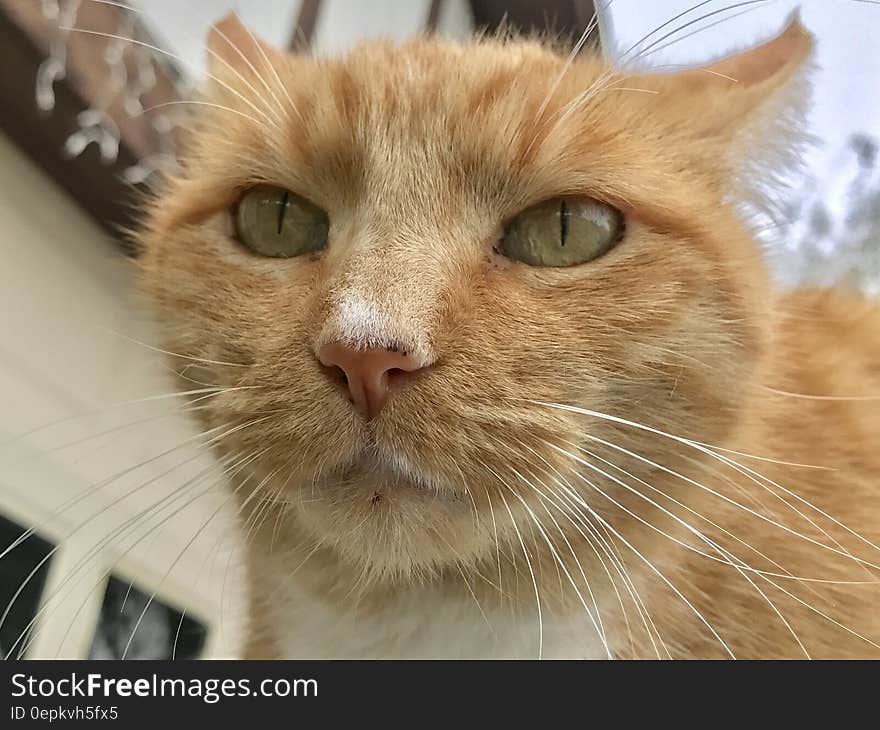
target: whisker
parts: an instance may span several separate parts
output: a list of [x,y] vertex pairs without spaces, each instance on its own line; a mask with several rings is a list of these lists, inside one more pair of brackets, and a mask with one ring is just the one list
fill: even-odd
[[[705,516],[661,490],[627,471],[618,465],[613,464],[595,453],[577,445],[570,444],[590,456],[618,470],[647,487],[721,531],[769,562],[774,564],[781,568],[777,563],[753,546],[739,538]],[[807,582],[844,585],[867,585],[876,583],[880,581],[845,581],[797,576],[790,573],[781,574],[763,570],[759,570],[745,564],[745,569],[760,574],[784,579],[788,578],[803,582]],[[589,439],[615,449],[645,463],[678,476],[677,472],[667,469],[653,461],[636,453],[600,438],[588,435]],[[712,556],[705,555],[705,557],[718,560]]]
[[[615,554],[616,550],[612,551],[613,546],[604,539],[596,527],[592,525],[588,518],[567,495],[558,493],[542,481],[543,485],[556,496],[571,505],[578,520],[596,539],[624,582],[625,587],[634,603],[658,658],[660,658],[659,650],[648,625],[649,621],[668,658],[672,658],[634,584],[630,579],[620,556]],[[529,451],[545,464],[547,468],[543,470],[558,484],[572,490],[574,489],[565,477],[544,457],[523,441],[517,439],[518,444]],[[566,514],[567,519],[571,521],[577,531],[592,545],[590,538],[579,527],[570,516]]]
[[[226,483],[225,479],[213,483],[175,509],[150,528],[129,546],[92,586],[89,595],[105,580],[110,576],[119,564],[132,550],[149,537],[155,538],[165,525],[183,510],[189,507],[200,499]],[[127,528],[124,533],[117,531],[95,545],[87,556],[79,561],[78,566],[73,570],[68,578],[74,575],[87,565],[89,560],[99,554],[104,545],[112,540],[117,541],[132,536],[143,522],[143,517],[139,516],[129,520],[122,526]],[[80,605],[68,624],[68,628],[59,643],[59,648],[63,647],[69,633],[87,602],[87,597]],[[231,469],[223,469],[227,477],[232,476],[246,466],[254,456],[250,455],[241,458]],[[203,481],[203,477],[194,482],[178,489],[173,500],[165,504],[163,508],[168,506],[187,494],[194,485]],[[132,638],[143,616],[149,608],[155,595],[155,591],[147,603],[132,632]],[[241,454],[235,454],[230,459],[239,458]]]
[[[161,588],[174,568],[179,562],[185,553],[213,520],[219,515],[226,506],[248,482],[254,474],[249,474],[236,488],[232,490],[221,503],[202,524],[192,537],[188,540],[184,547],[163,575],[158,584],[154,589],[136,622],[120,658],[125,659],[135,635],[141,623],[157,593]],[[269,449],[264,449],[253,456],[253,461],[257,458]],[[247,499],[251,499],[258,491],[258,486]]]
[[[194,455],[114,499],[89,518],[75,527],[65,539],[69,539],[86,527],[89,523],[129,497],[166,476],[170,473],[202,456],[202,450]],[[0,628],[4,624],[17,599],[37,573],[62,546],[62,542],[53,547],[25,578],[9,601],[0,619]],[[189,442],[205,434],[200,434],[180,444],[121,472],[96,485],[99,488],[126,474],[131,473],[146,464],[180,449]],[[229,435],[249,425],[254,425],[254,421],[236,427],[210,439],[202,448],[212,445]],[[6,556],[20,541],[20,539],[0,553],[0,559]],[[25,630],[27,632],[40,615],[39,611]],[[209,473],[213,466],[212,465],[193,478]],[[227,427],[223,425],[208,432],[208,433]],[[58,588],[58,591],[69,579],[69,575]],[[79,495],[75,501],[79,501],[85,496]],[[93,494],[94,489],[88,491]],[[131,520],[124,524],[131,524]]]
[[[730,657],[735,659],[733,652],[709,622],[680,590],[649,560],[640,552],[607,521],[592,509],[577,493],[572,491],[571,496],[598,521],[602,524],[624,545],[635,555],[676,594],[710,632]],[[598,491],[601,491],[582,475],[576,473],[577,476]]]
[[[536,602],[538,625],[538,659],[541,659],[543,655],[543,622],[540,595],[536,578],[525,544],[513,514],[507,501],[502,492],[499,491],[499,495],[510,518],[524,555],[531,578]],[[504,485],[504,480],[493,472],[498,480]],[[484,465],[491,471],[491,468]]]
[[[605,471],[597,468],[598,472],[645,500],[683,526],[691,533],[718,552],[726,561],[692,547],[646,521],[621,505],[603,491],[597,490],[606,498],[628,514],[647,526],[676,543],[705,557],[731,566],[753,587],[777,615],[791,634],[808,659],[809,654],[791,625],[778,608],[761,589],[744,571],[754,572],[764,578],[767,572],[757,570],[732,554],[710,539],[706,535],[643,494]],[[703,517],[671,497],[640,479],[633,477],[639,482],[649,487],[698,516]],[[585,453],[606,463],[611,463],[582,448]],[[615,467],[625,473],[630,474],[619,467]]]
[[157,104],[145,108],[133,116],[142,116],[154,111],[177,106],[197,106],[211,108],[225,111],[240,116],[257,125],[259,124],[258,120],[251,115],[231,107],[216,103],[200,100],[176,100]]
[[[201,482],[213,469],[213,466],[203,470],[187,481],[182,486],[118,525],[107,535],[100,540],[83,556],[77,562],[56,587],[52,594],[42,600],[40,608],[20,634],[5,658],[9,658],[17,645],[24,639],[42,616],[44,621],[52,616],[63,598],[61,592],[93,558],[97,556],[106,544],[114,539],[125,536],[139,527],[145,519],[159,512],[178,498],[190,487]],[[28,641],[24,643],[18,653],[19,658],[23,656],[36,636],[32,635]],[[93,591],[109,574],[109,570],[93,585]],[[78,610],[64,635],[66,639],[70,629],[79,614]],[[32,578],[30,574],[21,585],[19,591]],[[57,599],[58,604],[46,613],[47,608]],[[16,594],[7,606],[7,612],[16,600]]]
[[[526,501],[514,489],[506,488],[519,500],[523,507],[534,522],[554,558],[570,583],[601,640],[607,655],[611,659],[611,652],[607,642],[604,628],[601,623],[601,619],[598,615],[598,606],[584,574],[584,578],[595,607],[596,615],[590,610],[580,590],[566,567],[542,523]],[[526,478],[513,469],[514,474],[522,481],[534,490],[538,491]],[[564,539],[583,574],[583,570],[570,543],[559,530]]]
[[880,395],[868,396],[842,396],[820,395],[815,395],[786,391],[762,385],[763,389],[776,395],[794,398],[821,401],[831,401],[854,402],[868,401],[871,402],[880,400]]
[[[738,466],[757,475],[758,473],[723,456],[714,452],[711,448],[705,447],[697,443],[633,421],[587,409],[561,404],[554,404],[538,401],[529,401],[536,404],[571,412],[592,416],[605,420],[629,426],[665,437],[689,446],[711,457],[729,464]],[[824,549],[851,559],[865,566],[880,570],[880,566],[852,555],[846,551],[829,546],[771,519],[728,497],[713,490],[698,482],[658,464],[653,464],[658,468],[674,475],[704,490],[768,523]],[[836,524],[854,535],[879,552],[879,548],[872,543],[797,495],[789,494]],[[829,535],[811,520],[810,523],[831,539]],[[783,487],[764,477],[770,483],[788,493]]]
[[218,365],[230,367],[240,367],[245,368],[250,367],[246,364],[229,362],[204,358],[175,352],[160,348],[138,340],[120,332],[111,329],[106,331],[129,342],[154,352],[199,363]]

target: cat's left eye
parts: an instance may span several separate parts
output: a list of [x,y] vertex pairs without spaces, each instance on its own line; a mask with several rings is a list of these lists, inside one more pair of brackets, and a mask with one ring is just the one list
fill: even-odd
[[293,257],[320,250],[325,247],[328,239],[329,223],[326,213],[305,199],[285,189],[272,186],[263,185],[250,189],[240,200],[234,213],[236,233],[241,243],[259,255],[282,258]]
[[551,267],[567,267],[585,263],[597,258],[612,248],[622,236],[624,223],[622,214],[614,207],[589,197],[568,197],[552,199],[526,209],[511,220],[506,228],[499,251],[505,256],[532,266]]

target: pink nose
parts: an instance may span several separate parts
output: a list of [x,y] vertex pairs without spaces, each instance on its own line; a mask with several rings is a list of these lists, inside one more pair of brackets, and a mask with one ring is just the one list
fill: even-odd
[[387,400],[393,382],[405,373],[418,371],[421,367],[412,354],[385,348],[354,349],[342,343],[334,342],[321,347],[318,353],[318,359],[323,365],[340,370],[344,375],[351,400],[359,412],[368,420],[373,419],[381,410]]

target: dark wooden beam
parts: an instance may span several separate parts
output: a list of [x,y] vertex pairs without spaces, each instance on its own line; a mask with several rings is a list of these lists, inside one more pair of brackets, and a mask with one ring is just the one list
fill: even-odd
[[[569,38],[574,43],[580,38],[593,16],[595,4],[590,0],[546,0],[538,3],[533,0],[470,0],[476,28],[494,30],[505,25],[516,32],[547,32]],[[599,33],[597,28],[590,36],[591,43],[599,44]]]
[[300,8],[289,45],[289,49],[296,52],[307,50],[312,44],[317,23],[321,8],[321,0],[302,0]]
[[425,24],[425,30],[429,32],[434,32],[436,30],[444,4],[444,0],[431,0]]

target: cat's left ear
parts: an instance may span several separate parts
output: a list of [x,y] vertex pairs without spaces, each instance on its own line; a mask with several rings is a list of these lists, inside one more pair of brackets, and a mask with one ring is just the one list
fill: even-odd
[[285,58],[285,54],[259,38],[244,25],[238,15],[233,11],[214,24],[209,31],[206,42],[208,54],[208,70],[214,76],[223,76],[231,70],[238,74],[246,76],[261,76],[267,68],[279,66]]
[[805,103],[808,90],[802,83],[804,68],[813,48],[813,39],[795,14],[780,34],[760,45],[699,68],[668,75],[660,81],[660,93],[668,93],[679,113],[687,117],[685,127],[704,141],[720,143],[731,142],[739,132],[764,119],[772,123],[774,118],[785,116]]

